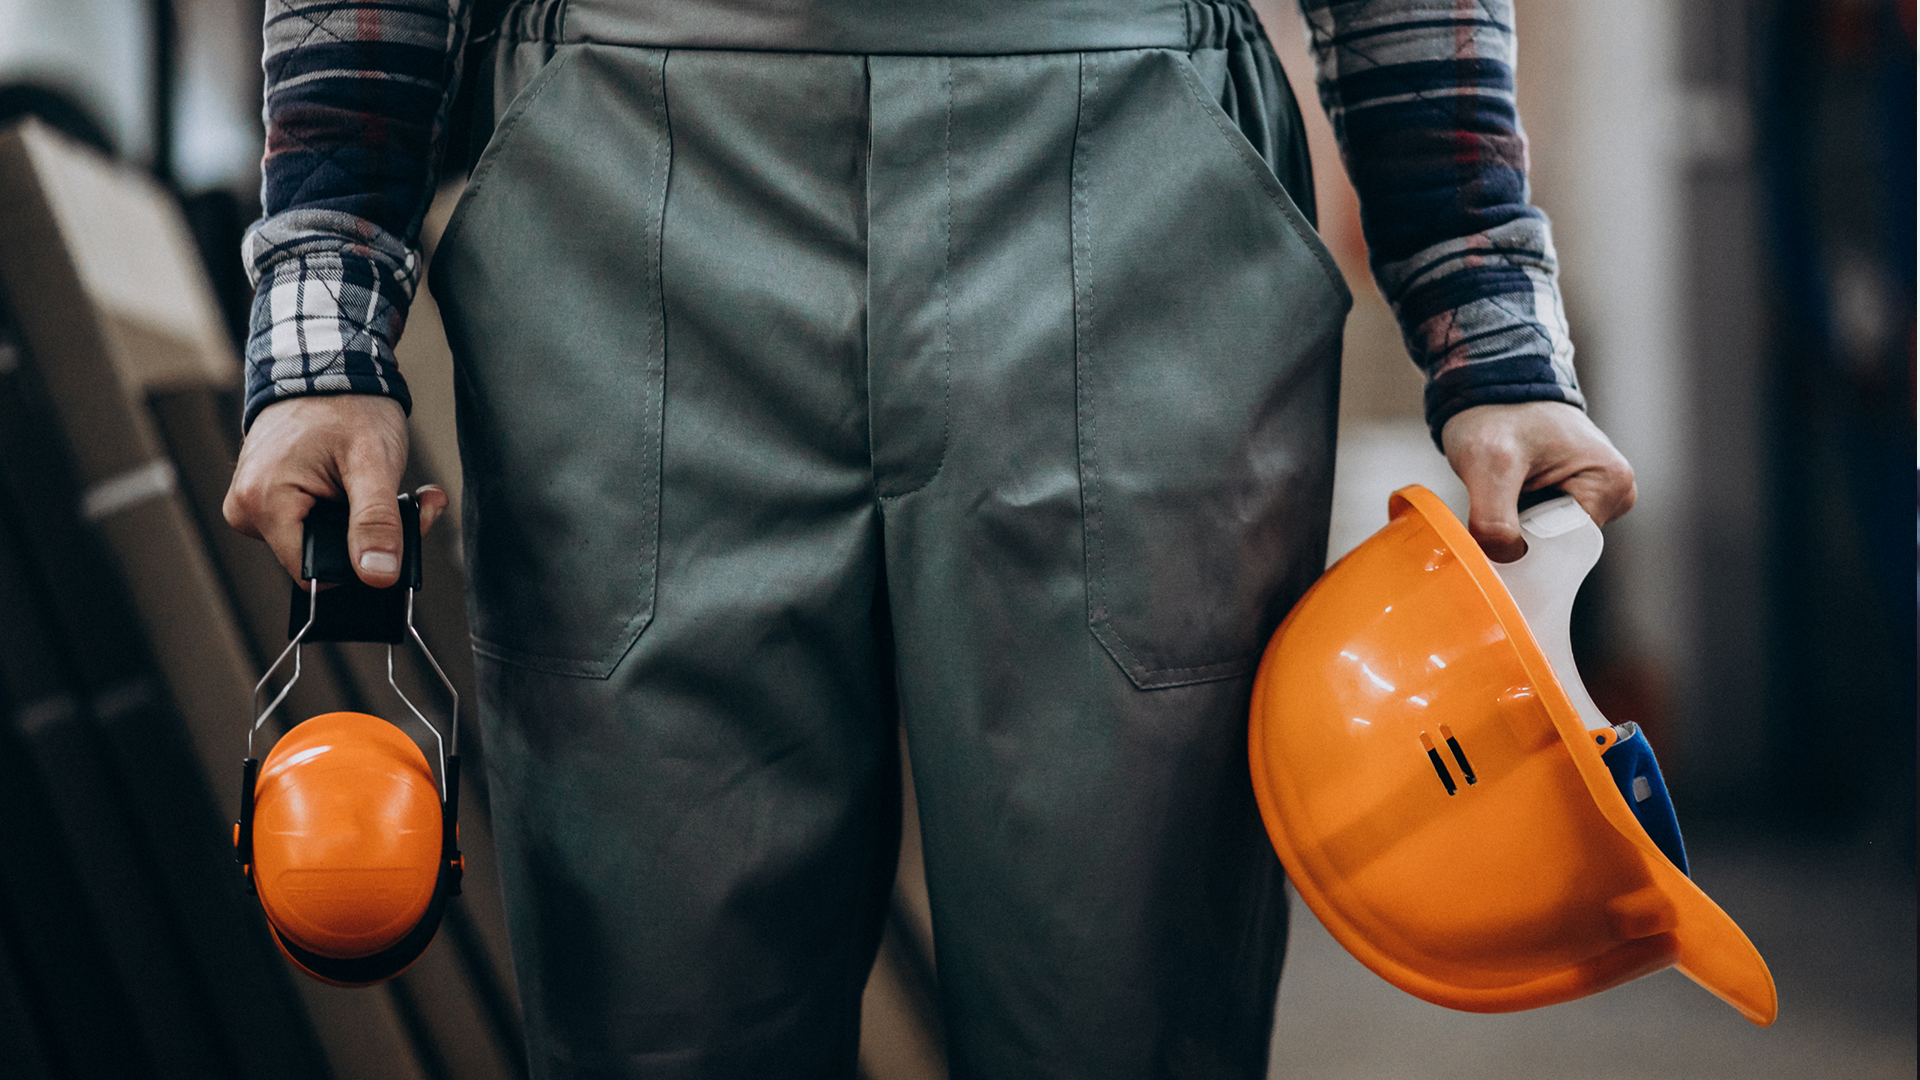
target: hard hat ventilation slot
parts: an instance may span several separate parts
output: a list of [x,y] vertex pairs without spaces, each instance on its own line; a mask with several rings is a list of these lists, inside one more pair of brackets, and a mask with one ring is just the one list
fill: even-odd
[[1439,729],[1440,733],[1462,773],[1465,781],[1469,785],[1477,784],[1477,777],[1468,759],[1456,738],[1448,725],[1442,724]]
[[1435,771],[1449,796],[1457,794],[1457,784],[1427,732],[1421,731],[1420,740]]

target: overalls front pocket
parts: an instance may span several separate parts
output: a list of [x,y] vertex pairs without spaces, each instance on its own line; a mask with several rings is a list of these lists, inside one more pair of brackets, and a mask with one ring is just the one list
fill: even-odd
[[1188,56],[1168,49],[1083,54],[1080,116],[1073,159],[1073,248],[1078,428],[1091,631],[1137,686],[1147,689],[1242,676],[1253,670],[1265,634],[1322,568],[1329,508],[1341,330],[1352,299],[1331,258],[1272,170],[1205,86]]
[[432,263],[432,276],[456,362],[456,395],[465,483],[464,523],[474,645],[480,654],[549,673],[605,678],[652,619],[658,562],[664,341],[661,277],[661,227],[671,154],[663,86],[663,50],[562,44],[507,108],[478,164]]

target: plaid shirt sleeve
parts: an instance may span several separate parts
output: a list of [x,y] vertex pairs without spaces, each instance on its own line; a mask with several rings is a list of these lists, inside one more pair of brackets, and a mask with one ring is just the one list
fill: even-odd
[[246,235],[242,253],[256,288],[247,349],[246,427],[266,405],[293,395],[348,392],[386,395],[410,409],[410,397],[392,354],[419,276],[420,260],[413,248],[431,194],[434,164],[444,134],[466,28],[466,0],[267,0],[265,27],[267,149],[263,164],[263,218]]
[[1547,218],[1528,201],[1526,146],[1514,100],[1515,37],[1511,0],[1299,0],[1310,33],[1320,94],[1357,192],[1374,275],[1399,320],[1408,351],[1427,376],[1426,416],[1436,442],[1446,421],[1468,406],[1550,399],[1585,407],[1572,366],[1572,349],[1557,282],[1557,265]]

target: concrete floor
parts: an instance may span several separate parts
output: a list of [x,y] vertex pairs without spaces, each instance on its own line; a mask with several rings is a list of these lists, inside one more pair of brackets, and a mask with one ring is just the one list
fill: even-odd
[[1293,937],[1280,994],[1271,1077],[1275,1080],[1494,1080],[1525,1077],[1558,1080],[1912,1080],[1915,1076],[1915,878],[1911,863],[1885,841],[1815,843],[1695,829],[1687,837],[1695,880],[1740,923],[1768,961],[1779,990],[1781,1013],[1774,1027],[1761,1030],[1671,969],[1585,1000],[1517,1014],[1484,1017],[1441,1009],[1406,995],[1364,969],[1338,946],[1295,895]]

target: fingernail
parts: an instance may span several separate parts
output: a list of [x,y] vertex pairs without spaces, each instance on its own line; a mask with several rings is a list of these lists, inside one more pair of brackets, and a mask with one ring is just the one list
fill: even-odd
[[389,552],[370,550],[363,553],[359,562],[360,568],[366,571],[380,574],[398,572],[398,561],[395,555]]

